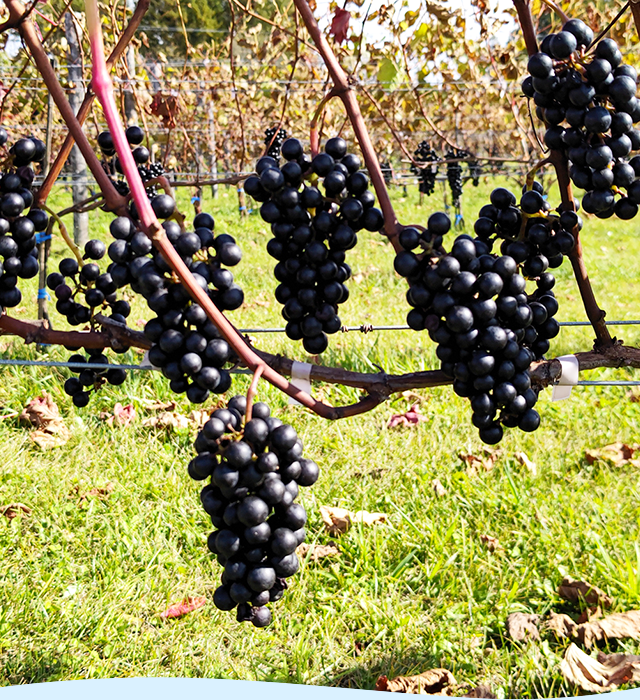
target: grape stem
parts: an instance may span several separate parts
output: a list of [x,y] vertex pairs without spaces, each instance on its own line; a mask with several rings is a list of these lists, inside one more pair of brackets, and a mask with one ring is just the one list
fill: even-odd
[[74,138],[84,158],[104,196],[108,210],[117,212],[123,210],[125,206],[125,201],[116,190],[98,160],[73,111],[59,82],[49,59],[43,48],[34,25],[29,19],[25,19],[25,8],[18,0],[3,0],[10,14],[10,19],[18,23],[18,30],[22,39],[29,49],[32,57],[63,119]]
[[324,113],[326,106],[330,100],[337,96],[335,89],[332,89],[324,96],[318,105],[310,123],[310,154],[313,159],[319,152],[319,130],[318,125]]
[[69,235],[65,225],[60,216],[48,207],[47,205],[43,204],[42,209],[46,211],[57,224],[61,235],[67,245],[74,255],[80,268],[84,267],[84,262],[82,252]]
[[[572,232],[575,239],[575,245],[568,254],[587,316],[592,325],[596,336],[594,345],[597,350],[612,346],[616,341],[611,337],[605,322],[605,311],[600,308],[596,300],[583,257],[583,249],[577,225]],[[547,159],[553,164],[556,173],[563,211],[575,211],[575,204],[569,174],[567,158],[559,151],[551,150]],[[513,0],[524,37],[527,51],[530,56],[538,52],[537,40],[530,8],[526,0]]]
[[251,383],[247,392],[246,399],[245,425],[251,420],[253,403],[257,390],[257,386],[260,378],[263,372],[263,365],[260,365],[255,369]]
[[[75,142],[74,137],[70,130],[64,141],[61,148],[36,195],[36,206],[41,206],[47,200],[52,188],[69,157],[72,148]],[[135,10],[131,17],[129,22],[107,60],[107,65],[110,70],[118,61],[133,38],[143,18],[149,7],[151,0],[138,0]],[[81,126],[90,112],[95,96],[90,86],[76,115],[77,120]]]

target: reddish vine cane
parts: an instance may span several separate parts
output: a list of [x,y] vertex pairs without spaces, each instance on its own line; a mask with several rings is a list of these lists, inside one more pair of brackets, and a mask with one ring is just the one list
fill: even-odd
[[244,341],[232,325],[210,299],[208,295],[195,281],[191,273],[167,238],[151,207],[126,138],[114,99],[112,85],[105,61],[99,13],[96,0],[86,0],[85,5],[93,62],[93,89],[102,106],[107,123],[137,210],[142,228],[171,267],[191,296],[202,308],[245,365],[254,372],[260,367],[264,378],[279,389],[324,418],[335,419],[358,414],[371,409],[383,401],[387,397],[371,395],[354,405],[336,408],[317,400],[291,384],[281,375],[266,364]]

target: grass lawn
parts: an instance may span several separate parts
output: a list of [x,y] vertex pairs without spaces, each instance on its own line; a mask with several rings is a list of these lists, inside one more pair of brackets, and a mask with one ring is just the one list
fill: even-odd
[[[584,451],[618,441],[640,443],[640,403],[632,402],[625,387],[576,388],[570,400],[551,404],[549,390],[540,397],[541,428],[533,435],[507,430],[495,468],[472,475],[457,455],[461,452],[479,454],[483,447],[470,421],[471,408],[448,388],[417,391],[426,421],[411,429],[386,429],[389,415],[406,410],[416,398],[398,397],[365,415],[332,424],[296,406],[262,381],[258,398],[270,402],[279,418],[292,422],[305,442],[305,455],[317,460],[322,472],[316,486],[301,491],[300,501],[308,509],[308,541],[327,543],[319,511],[321,504],[386,513],[388,523],[372,527],[356,526],[338,540],[340,556],[303,565],[282,601],[272,607],[275,622],[264,631],[236,622],[234,614],[219,612],[210,601],[221,571],[205,545],[211,525],[198,500],[200,486],[186,475],[195,430],[159,430],[141,426],[151,401],[175,399],[158,373],[134,373],[123,386],[102,390],[85,409],[75,409],[61,388],[68,371],[51,368],[1,367],[0,372],[0,414],[12,413],[45,390],[52,394],[72,435],[65,446],[43,452],[30,441],[27,427],[12,419],[0,420],[0,505],[21,502],[33,510],[28,517],[0,518],[0,683],[9,684],[120,676],[212,677],[372,688],[378,676],[419,673],[432,667],[450,668],[459,683],[487,683],[499,697],[554,697],[579,693],[558,671],[567,644],[545,636],[541,642],[513,643],[504,636],[505,617],[512,612],[577,612],[555,594],[564,575],[588,580],[614,596],[616,612],[640,607],[639,468],[586,463]],[[596,294],[609,319],[640,319],[640,222],[588,220],[584,232],[586,257]],[[256,215],[241,224],[234,189],[225,189],[204,208],[215,215],[217,232],[230,231],[239,240],[245,256],[234,272],[245,291],[246,305],[229,316],[239,327],[282,326],[279,306],[273,298],[272,260],[266,255],[267,228]],[[404,323],[406,283],[392,271],[393,249],[379,236],[363,232],[358,247],[347,256],[355,274],[340,318],[348,325]],[[434,348],[426,333],[383,332],[334,336],[322,362],[364,371],[380,366],[390,373],[436,368]],[[586,319],[567,262],[558,272],[559,321]],[[421,223],[442,204],[438,193],[420,208],[415,186],[404,199],[398,189],[395,197],[401,221]],[[66,359],[70,353],[54,347],[44,352],[7,337],[0,338],[1,357]],[[552,345],[553,356],[591,348],[589,329],[564,329]],[[162,622],[157,613],[188,595],[209,597],[207,606],[178,620]],[[492,178],[465,190],[464,211],[469,228],[496,181]],[[126,428],[110,427],[98,417],[117,402],[134,404],[138,418]],[[280,334],[256,337],[260,348],[306,360],[302,349]],[[314,393],[337,405],[356,401],[359,392],[348,388],[314,386]],[[35,317],[36,283],[29,281],[18,317]],[[639,378],[630,370],[601,370],[582,378]],[[613,329],[631,345],[640,342],[640,326]],[[92,214],[94,235],[106,238],[108,215]],[[524,451],[538,467],[535,475],[515,461],[514,452]],[[138,329],[150,313],[138,302],[129,320]],[[603,649],[640,653],[640,644],[624,640]],[[248,378],[239,376],[228,395],[246,391]],[[52,246],[55,261],[66,253],[58,237]],[[482,535],[498,538],[498,549],[489,552]],[[57,209],[68,203],[68,192],[54,193]],[[82,496],[109,483],[108,496]],[[186,415],[192,408],[181,396],[176,410]],[[431,484],[438,478],[447,492],[437,497]],[[189,192],[181,192],[182,210],[189,211]],[[120,359],[136,363],[141,356],[131,351]]]

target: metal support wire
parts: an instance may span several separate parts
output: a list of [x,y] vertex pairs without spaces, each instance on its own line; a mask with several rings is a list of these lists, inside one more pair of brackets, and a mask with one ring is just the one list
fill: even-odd
[[[369,324],[363,324],[359,326],[342,326],[341,332],[360,332],[367,333],[373,331],[392,331],[413,330],[407,325],[387,325],[373,326]],[[282,333],[287,330],[283,327],[279,328],[256,328],[238,329],[242,333]],[[571,321],[567,322],[559,322],[560,327],[582,327],[592,325],[587,321]],[[610,321],[606,322],[606,326],[623,325],[640,325],[640,320],[629,320],[627,321]]]

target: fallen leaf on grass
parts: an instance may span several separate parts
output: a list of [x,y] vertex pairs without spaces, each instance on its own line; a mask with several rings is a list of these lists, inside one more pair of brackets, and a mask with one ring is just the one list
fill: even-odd
[[183,429],[188,428],[192,425],[200,428],[209,418],[209,412],[202,410],[197,410],[192,412],[187,416],[174,412],[165,411],[156,416],[148,417],[142,421],[142,427]]
[[110,494],[114,491],[116,485],[112,482],[108,482],[105,486],[101,487],[94,487],[80,497],[79,502],[82,503],[92,497],[96,496],[102,500],[106,498]]
[[176,401],[162,402],[158,401],[152,403],[144,408],[149,411],[164,412],[170,412],[175,410],[177,406]]
[[441,497],[445,496],[447,492],[445,488],[439,479],[434,479],[431,483],[433,489],[437,497]]
[[540,635],[538,630],[538,626],[540,619],[540,615],[521,613],[511,613],[506,620],[506,631],[510,638],[515,641],[523,641],[527,639],[531,639],[536,641],[540,641]]
[[597,659],[589,656],[573,643],[568,647],[560,666],[562,673],[567,680],[588,692],[599,692],[611,691],[626,683],[640,681],[640,656],[621,654],[609,654],[599,653]]
[[640,639],[640,610],[633,610],[625,612],[612,614],[600,620],[594,620],[578,625],[574,633],[586,648],[591,648],[591,646],[597,642],[612,639],[620,639],[629,638],[637,640]]
[[303,543],[297,548],[296,553],[300,559],[305,558],[308,556],[310,561],[316,562],[327,557],[339,556],[340,552],[338,545],[332,542],[326,545],[313,544]]
[[603,591],[597,587],[587,582],[575,580],[569,577],[565,577],[562,582],[558,590],[558,596],[573,603],[579,603],[583,602],[590,606],[602,605],[609,608],[613,603],[613,599]]
[[522,452],[515,452],[514,457],[518,463],[522,466],[526,467],[530,473],[534,476],[537,474],[537,467],[535,463],[528,457],[526,453]]
[[210,415],[209,411],[205,410],[192,410],[189,415],[189,420],[193,423],[199,428],[203,427],[206,422],[210,419]]
[[64,423],[57,407],[51,396],[45,391],[41,396],[29,401],[19,416],[19,420],[28,422],[37,428],[29,434],[30,439],[43,449],[47,449],[64,445],[69,440],[71,433]]
[[628,390],[630,391],[627,393],[627,397],[631,403],[640,403],[640,391],[639,391],[635,388]]
[[485,544],[486,547],[489,552],[494,552],[499,546],[499,542],[497,538],[484,534],[480,536],[481,541]]
[[390,417],[386,427],[390,429],[398,426],[407,427],[414,426],[428,419],[418,411],[418,403],[414,403],[409,410],[402,414],[395,414]]
[[189,597],[181,602],[172,605],[160,614],[161,619],[173,619],[181,617],[202,607],[206,604],[207,600],[206,597],[199,597],[193,598]]
[[387,516],[381,513],[370,513],[366,511],[358,511],[353,513],[346,509],[337,507],[324,506],[320,506],[320,513],[327,532],[331,535],[345,534],[352,524],[360,522],[366,525],[372,525],[386,521]]
[[136,417],[136,411],[132,404],[124,406],[119,402],[114,405],[113,413],[101,412],[99,416],[101,420],[104,420],[108,425],[113,427],[114,425],[122,427],[128,426]]
[[625,466],[629,464],[633,466],[640,467],[640,458],[633,459],[634,454],[640,450],[640,445],[630,445],[620,442],[616,442],[598,449],[586,450],[585,455],[586,460],[590,465],[598,461],[604,461],[616,467]]
[[543,623],[542,627],[543,629],[554,633],[559,637],[572,637],[578,625],[575,621],[565,614],[558,614],[551,612],[549,619]]
[[379,677],[376,683],[375,690],[380,691],[416,694],[422,694],[445,695],[450,694],[453,689],[457,684],[455,679],[452,673],[446,669],[439,668],[426,671],[422,674],[405,677],[399,676],[390,680],[384,675]]
[[7,504],[9,505],[0,506],[0,514],[11,520],[19,516],[27,516],[32,513],[32,509],[25,505],[20,503]]
[[484,456],[479,456],[472,454],[460,453],[458,456],[467,466],[466,472],[468,476],[476,476],[479,472],[483,471],[487,472],[491,471],[494,467],[499,455],[499,451],[484,449]]

